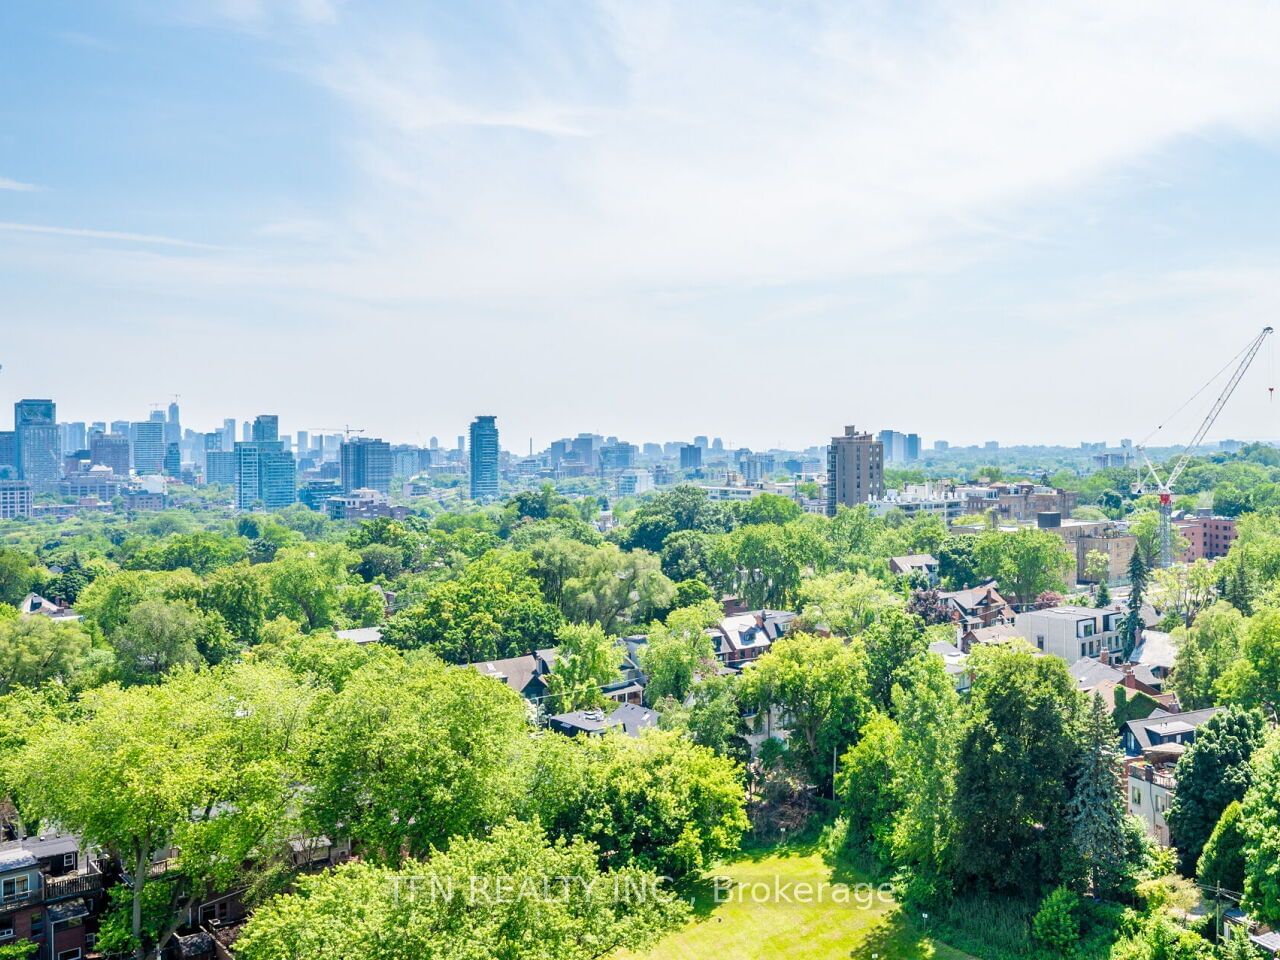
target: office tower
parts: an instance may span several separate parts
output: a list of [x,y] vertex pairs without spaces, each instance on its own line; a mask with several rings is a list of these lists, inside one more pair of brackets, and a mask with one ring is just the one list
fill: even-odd
[[599,456],[601,469],[605,471],[617,471],[624,470],[634,467],[638,451],[635,445],[625,442],[616,442],[602,447]]
[[0,478],[8,477],[12,479],[17,479],[17,454],[16,431],[0,431]]
[[466,437],[460,434],[457,438],[457,446],[456,448],[459,453],[465,452],[466,446]]
[[130,442],[128,436],[113,433],[94,437],[90,443],[90,466],[100,465],[107,466],[115,477],[128,478],[130,469]]
[[177,478],[181,476],[181,457],[180,444],[176,442],[168,442],[165,446],[165,451],[163,463],[163,472],[166,477]]
[[576,460],[583,464],[586,470],[590,472],[595,472],[599,465],[599,452],[603,446],[603,438],[598,435],[587,433],[581,433],[571,441],[571,450]]
[[179,406],[175,400],[168,405],[165,433],[165,439],[166,443],[176,443],[181,440],[182,434],[180,420]]
[[162,473],[165,452],[164,431],[165,424],[163,420],[148,420],[132,424],[131,432],[132,440],[132,457],[134,470],[139,475],[153,475]]
[[949,450],[949,442],[944,440],[936,440],[933,445],[933,450],[941,452]]
[[252,438],[252,427],[250,423],[246,421],[241,426],[241,442],[251,442]]
[[236,461],[235,451],[207,450],[205,456],[204,480],[206,484],[216,484],[230,486],[235,485]]
[[63,451],[75,451],[87,449],[87,428],[85,422],[68,422],[60,424],[61,444]]
[[120,435],[129,438],[131,435],[131,423],[128,421],[111,421],[109,433]]
[[853,506],[884,495],[884,446],[869,433],[857,433],[855,426],[846,426],[844,436],[833,437],[827,454],[827,499],[826,512],[828,516],[835,516],[839,506]]
[[166,422],[166,417],[164,411],[158,410],[152,410],[149,415],[149,421],[162,423],[162,424]]
[[439,441],[437,436],[431,436],[429,443],[429,447],[432,451],[439,449]]
[[106,422],[100,421],[95,421],[90,424],[89,431],[91,434],[96,433],[102,435],[104,435],[109,432]]
[[16,463],[18,478],[36,484],[57,482],[61,474],[61,439],[56,420],[56,404],[50,399],[22,399],[15,404]]
[[251,441],[257,441],[273,442],[280,440],[278,425],[278,416],[262,414],[255,418],[251,432]]
[[702,448],[694,444],[687,444],[680,447],[679,452],[680,469],[685,470],[700,469],[702,464]]
[[984,449],[991,451],[998,450],[1000,446],[999,441],[992,440],[984,442]]
[[694,445],[705,451],[705,450],[709,449],[708,437],[701,435],[695,436],[693,441]]
[[651,442],[645,442],[642,448],[644,456],[651,458],[661,458],[663,455],[663,449],[660,444]]
[[230,452],[236,440],[236,420],[233,418],[224,418],[222,425],[222,431],[223,437],[221,450],[225,452]]
[[306,455],[310,449],[310,440],[309,433],[304,430],[296,431],[295,440],[296,455],[300,457]]
[[759,483],[770,479],[774,474],[776,467],[775,455],[764,453],[753,453],[748,455],[741,460],[740,467],[744,480],[749,483]]
[[495,416],[477,416],[470,427],[470,477],[471,499],[479,501],[492,500],[497,498],[499,491],[498,469],[499,461],[499,438]]
[[716,436],[712,441],[711,448],[713,451],[720,452],[724,451],[724,444],[722,438]]
[[908,433],[905,439],[905,460],[909,462],[914,462],[920,460],[921,442],[919,435],[915,433]]
[[389,493],[393,471],[392,464],[392,454],[389,443],[380,439],[356,437],[348,440],[341,445],[340,452],[342,493],[348,493],[358,489],[373,489],[385,494]]

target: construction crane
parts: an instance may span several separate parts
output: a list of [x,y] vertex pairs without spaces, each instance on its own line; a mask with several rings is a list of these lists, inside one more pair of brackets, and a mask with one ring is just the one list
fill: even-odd
[[[1203,440],[1247,371],[1266,338],[1273,332],[1273,327],[1267,326],[1237,355],[1239,361],[1227,383],[1193,437],[1173,463],[1166,476],[1162,476],[1146,453],[1146,441],[1164,427],[1163,423],[1137,446],[1159,496],[1158,524],[1159,538],[1159,567],[1166,568],[1172,564],[1172,488],[1189,463],[1195,450]],[[1174,413],[1180,412],[1237,360],[1233,359]],[[1144,487],[1141,492],[1150,492]]]
[[311,427],[305,428],[310,432],[336,432],[341,431],[345,438],[349,440],[352,434],[361,434],[365,432],[365,428],[353,428],[348,425],[344,427]]

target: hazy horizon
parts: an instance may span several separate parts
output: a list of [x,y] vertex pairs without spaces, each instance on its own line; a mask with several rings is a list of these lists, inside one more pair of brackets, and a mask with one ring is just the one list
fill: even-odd
[[[1280,112],[1280,7],[1150,3],[1042,8],[871,3],[795,5],[543,3],[500,7],[247,0],[153,4],[13,4],[0,9],[4,125],[0,125],[0,275],[5,325],[0,402],[51,396],[62,420],[139,419],[180,393],[184,424],[210,430],[226,416],[277,413],[286,431],[353,424],[392,441],[454,443],[476,413],[495,413],[506,450],[588,430],[640,443],[717,434],[733,446],[801,448],[825,442],[849,423],[966,443],[1058,443],[1145,436],[1277,315]],[[1265,347],[1208,439],[1280,437],[1272,345]],[[1212,401],[1212,390],[1186,410],[1161,443],[1185,443]]]

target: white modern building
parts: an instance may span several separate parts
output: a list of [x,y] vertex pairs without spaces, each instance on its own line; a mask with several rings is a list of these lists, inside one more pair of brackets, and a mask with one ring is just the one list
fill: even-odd
[[1016,614],[1015,625],[1018,633],[1039,650],[1062,659],[1071,665],[1083,658],[1097,658],[1106,650],[1109,659],[1118,659],[1122,648],[1121,628],[1125,613],[1122,607],[1115,605],[1105,608],[1062,606]]

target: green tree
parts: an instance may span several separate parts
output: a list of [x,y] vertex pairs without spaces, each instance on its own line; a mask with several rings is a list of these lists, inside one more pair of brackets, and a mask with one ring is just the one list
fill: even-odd
[[799,504],[787,497],[768,493],[763,493],[737,506],[740,523],[744,525],[770,524],[781,525],[796,519],[802,515],[803,511]]
[[220,568],[203,578],[202,590],[198,603],[203,610],[219,613],[232,637],[237,643],[248,646],[257,642],[266,618],[266,600],[261,579],[246,562]]
[[917,617],[897,609],[888,609],[865,632],[862,637],[867,655],[867,670],[872,704],[878,709],[887,711],[891,709],[891,695],[894,685],[903,682],[904,671],[913,660],[926,652],[928,644],[925,634],[923,622]]
[[203,660],[197,644],[206,627],[205,619],[190,601],[171,601],[151,599],[138,603],[110,637],[120,675],[129,683],[153,683],[179,666],[200,664]]
[[661,610],[669,608],[675,597],[675,585],[662,573],[659,559],[656,555],[643,550],[622,551],[615,544],[604,544],[591,551],[578,573],[564,584],[562,609],[568,619],[579,622],[597,623],[607,632],[614,632],[623,625],[644,620]]
[[1242,803],[1242,830],[1245,838],[1246,860],[1243,909],[1257,920],[1274,925],[1280,924],[1280,874],[1275,867],[1280,861],[1280,736],[1272,732],[1266,745],[1255,757],[1253,768],[1253,783]]
[[937,556],[939,563],[939,576],[943,586],[950,590],[956,590],[976,585],[979,579],[978,568],[979,563],[976,553],[977,535],[954,535],[946,538],[939,549]]
[[615,639],[609,636],[597,625],[565,624],[556,633],[557,653],[554,668],[546,680],[550,699],[548,709],[555,714],[602,705],[605,699],[601,691],[603,686],[618,679],[622,659],[622,655]]
[[1080,897],[1066,886],[1057,886],[1045,897],[1032,921],[1032,934],[1051,956],[1068,957],[1080,939]]
[[721,620],[721,608],[713,601],[704,601],[696,606],[673,611],[662,624],[656,623],[650,626],[646,644],[639,650],[640,664],[648,679],[645,691],[647,700],[652,706],[667,697],[683,703],[698,677],[715,673],[715,647],[708,631]]
[[913,660],[901,683],[893,688],[893,706],[900,733],[900,748],[896,764],[900,805],[893,827],[892,844],[895,861],[907,869],[909,877],[904,893],[909,901],[930,902],[945,891],[950,870],[954,830],[954,807],[961,714],[960,698],[940,656],[929,654]]
[[1061,537],[1049,531],[1025,528],[1012,533],[992,531],[979,535],[974,550],[979,576],[985,579],[996,579],[1003,590],[1007,589],[1021,605],[1031,604],[1042,592],[1065,589],[1067,577],[1074,567],[1074,560]]
[[726,532],[732,525],[732,515],[724,505],[711,502],[704,490],[694,486],[682,485],[646,499],[633,515],[622,535],[622,546],[628,549],[644,549],[654,553],[661,551],[666,538],[677,531],[692,530],[709,533]]
[[1265,739],[1265,726],[1261,715],[1233,706],[1218,712],[1197,729],[1195,740],[1179,760],[1176,767],[1177,789],[1166,815],[1173,843],[1178,849],[1183,872],[1192,876],[1205,845],[1227,805],[1243,798],[1252,780],[1251,759]]
[[503,819],[512,807],[517,788],[516,763],[527,732],[524,704],[512,690],[474,670],[449,668],[429,656],[405,664],[380,660],[362,667],[347,679],[340,692],[321,699],[309,750],[309,811],[316,828],[331,836],[346,835],[361,844],[371,858],[394,865],[404,853],[420,857],[456,835],[472,834]]
[[1138,644],[1145,625],[1143,619],[1141,610],[1144,599],[1144,593],[1148,578],[1148,566],[1143,556],[1143,550],[1134,550],[1129,566],[1130,592],[1128,603],[1128,611],[1121,625],[1121,633],[1123,640],[1123,655],[1126,660]]
[[1124,827],[1126,808],[1121,785],[1121,763],[1116,744],[1115,725],[1107,713],[1100,697],[1092,696],[1081,720],[1077,753],[1071,773],[1072,790],[1067,809],[1073,844],[1095,889],[1104,891],[1122,871],[1126,850]]
[[10,693],[16,686],[38,687],[47,682],[69,684],[89,653],[90,640],[78,623],[59,623],[42,616],[0,619],[0,695]]
[[1245,617],[1235,608],[1222,600],[1200,613],[1192,625],[1176,632],[1177,647],[1171,682],[1184,709],[1201,709],[1219,704],[1218,687],[1220,679],[1239,658],[1245,632]]
[[402,872],[357,862],[300,879],[293,893],[275,898],[256,910],[237,941],[236,954],[246,960],[347,960],[358,957],[392,960],[455,960],[459,958],[595,960],[623,948],[642,948],[688,915],[687,905],[665,890],[654,874],[631,867],[601,873],[591,844],[576,839],[564,844],[550,842],[536,825],[511,822],[497,827],[489,838],[459,840],[422,862],[411,862]]
[[11,547],[0,547],[0,603],[17,606],[37,584],[40,578],[40,569],[34,558],[22,551]]
[[824,630],[842,637],[851,637],[862,633],[883,615],[902,604],[901,597],[887,590],[882,583],[864,573],[841,572],[806,579],[798,593],[798,603],[801,613],[797,627],[810,632]]
[[1244,887],[1246,862],[1246,839],[1243,829],[1243,809],[1240,801],[1232,801],[1224,810],[1203,849],[1196,872],[1198,882],[1206,886],[1216,887],[1237,893],[1242,892]]
[[955,866],[960,883],[975,889],[1022,891],[1053,885],[1060,879],[1064,851],[1071,850],[1068,783],[1079,749],[1073,733],[1083,700],[1062,659],[1036,656],[1028,646],[1020,645],[979,648],[968,661],[974,672],[967,719],[960,739],[955,800]]
[[739,681],[742,700],[762,713],[774,707],[790,718],[791,744],[818,784],[826,783],[832,775],[834,758],[854,742],[871,709],[866,654],[860,643],[846,643],[840,639],[793,632],[775,642],[770,650],[743,672]]
[[550,734],[538,741],[524,813],[538,819],[552,835],[567,838],[578,836],[596,845],[602,864],[635,866],[677,878],[697,873],[736,849],[748,824],[745,813],[745,792],[740,765],[674,732],[651,731],[636,739],[616,732],[602,737],[565,737]]
[[660,706],[660,728],[676,730],[685,734],[695,743],[713,750],[719,754],[746,764],[750,759],[750,747],[746,739],[749,729],[744,719],[733,678],[712,674],[702,678],[692,688],[689,694],[687,707],[670,698],[664,700]]
[[[299,775],[296,752],[310,695],[285,673],[261,666],[240,666],[208,673],[179,672],[160,685],[124,690],[108,687],[89,692],[75,717],[50,722],[6,763],[6,775],[24,809],[77,834],[118,862],[119,868],[133,878],[132,929],[135,956],[159,955],[191,905],[201,897],[245,884],[247,865],[282,849],[294,828],[292,800]],[[142,941],[142,907],[153,859],[172,846],[180,849],[166,927],[156,941]]]
[[506,551],[492,551],[467,565],[457,578],[430,585],[420,602],[392,616],[384,629],[384,640],[402,649],[427,648],[449,663],[468,663],[521,655],[553,643],[555,634],[563,622],[558,610],[546,602],[530,572],[531,562],[527,555]]
[[891,867],[893,858],[892,844],[895,816],[902,803],[902,784],[897,775],[896,763],[902,752],[900,732],[897,723],[885,714],[875,710],[864,725],[861,737],[840,759],[835,779],[836,793],[841,802],[841,812],[847,824],[848,842],[871,855],[884,868]]
[[1245,629],[1239,658],[1231,664],[1215,686],[1215,693],[1225,701],[1262,710],[1273,723],[1280,722],[1280,609],[1268,607],[1258,611],[1249,619]]

